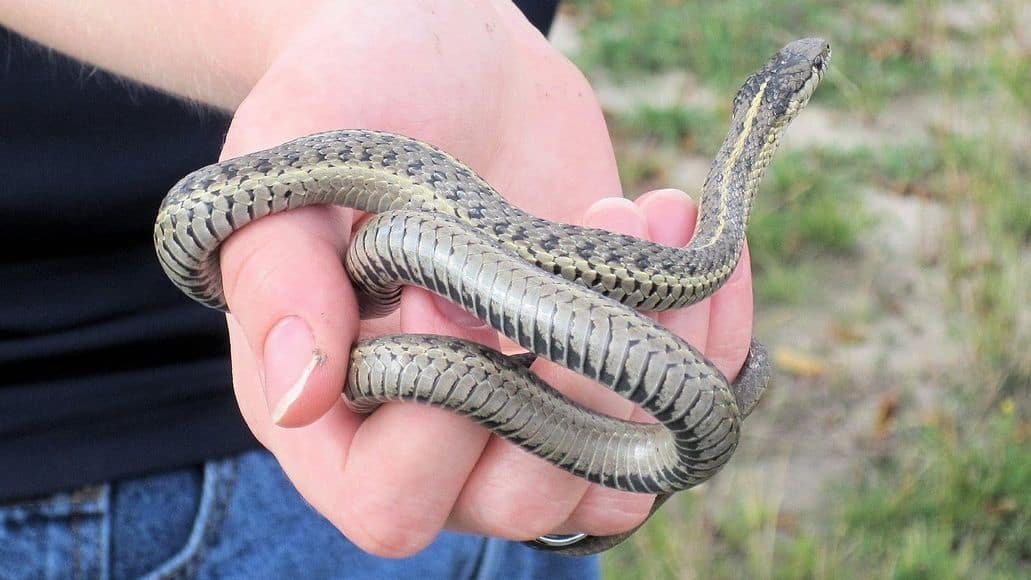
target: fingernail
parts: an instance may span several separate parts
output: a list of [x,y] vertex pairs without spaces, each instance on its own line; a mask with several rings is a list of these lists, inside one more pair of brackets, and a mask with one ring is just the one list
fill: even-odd
[[604,198],[591,205],[586,211],[581,222],[586,226],[604,229],[642,238],[647,237],[647,229],[643,212],[631,200],[623,198]]
[[325,362],[327,356],[316,347],[311,330],[304,320],[294,315],[283,319],[276,324],[265,340],[264,353],[265,396],[274,422],[279,426],[296,404],[315,370]]
[[690,197],[682,191],[673,189],[664,189],[651,192],[641,205],[645,213],[649,237],[654,241],[668,246],[679,247],[688,243],[693,235],[696,219],[695,207]]

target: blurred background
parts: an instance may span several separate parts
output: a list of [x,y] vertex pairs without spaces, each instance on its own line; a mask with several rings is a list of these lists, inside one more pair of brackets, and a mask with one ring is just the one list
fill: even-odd
[[749,233],[757,300],[756,334],[775,352],[776,382],[745,426],[743,442],[731,463],[709,483],[675,498],[634,540],[605,556],[606,578],[1031,578],[1031,299],[1031,3],[1018,1],[786,1],[566,0],[551,39],[585,71],[607,112],[627,196],[670,185],[697,194],[728,122],[730,101],[742,80],[786,42],[804,36],[823,36],[833,45],[832,67],[809,107],[792,125],[766,176]]

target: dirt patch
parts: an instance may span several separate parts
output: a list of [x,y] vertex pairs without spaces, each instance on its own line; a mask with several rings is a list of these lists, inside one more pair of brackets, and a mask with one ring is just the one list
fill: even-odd
[[[748,494],[773,500],[785,514],[826,508],[828,487],[857,478],[868,458],[890,449],[898,423],[915,421],[937,407],[946,379],[962,365],[967,347],[948,324],[942,301],[947,278],[942,259],[943,232],[949,222],[946,209],[934,201],[875,189],[863,192],[864,208],[878,220],[862,241],[856,255],[847,259],[818,261],[813,278],[819,287],[805,298],[807,305],[759,308],[755,333],[785,360],[804,360],[808,371],[781,367],[762,405],[747,422],[740,451],[724,472],[697,492],[705,495]],[[783,149],[800,149],[817,146],[845,149],[926,142],[933,131],[944,128],[968,135],[986,131],[977,113],[986,103],[957,103],[943,96],[903,100],[872,117],[810,106],[784,135]],[[733,95],[715,95],[688,73],[665,74],[624,84],[596,75],[590,79],[606,111],[625,112],[644,105],[657,106],[717,107]],[[655,153],[669,185],[697,193],[708,170],[711,158],[659,151]],[[579,47],[575,23],[560,16],[553,35],[554,43],[569,54]],[[1005,131],[1014,139],[1025,138],[1031,131],[1017,123]]]

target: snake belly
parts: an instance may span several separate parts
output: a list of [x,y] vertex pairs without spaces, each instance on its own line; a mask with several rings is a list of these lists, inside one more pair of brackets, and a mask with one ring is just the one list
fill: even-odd
[[[660,423],[635,423],[600,415],[573,403],[537,378],[524,364],[476,344],[445,337],[415,336],[384,337],[355,344],[346,392],[353,408],[367,412],[384,401],[407,400],[442,406],[467,416],[551,463],[598,484],[629,491],[661,494],[656,506],[670,494],[707,480],[728,461],[737,445],[741,419],[759,400],[769,375],[769,363],[756,342],[741,375],[733,385],[696,349],[633,308],[658,310],[692,304],[716,291],[738,262],[754,191],[783,128],[807,102],[830,54],[823,40],[807,39],[787,45],[745,83],[735,102],[734,120],[704,187],[695,237],[686,248],[670,248],[631,237],[543,220],[512,206],[469,168],[441,150],[411,138],[385,132],[345,130],[317,134],[197,170],[176,183],[162,204],[155,226],[155,250],[168,277],[194,300],[225,311],[217,249],[233,232],[261,217],[307,205],[334,204],[379,214],[362,227],[348,250],[344,264],[361,298],[362,317],[383,315],[397,306],[403,284],[419,285],[451,300],[536,355],[558,363],[600,383],[641,406]],[[630,533],[589,541],[566,553],[583,553],[611,547]]]

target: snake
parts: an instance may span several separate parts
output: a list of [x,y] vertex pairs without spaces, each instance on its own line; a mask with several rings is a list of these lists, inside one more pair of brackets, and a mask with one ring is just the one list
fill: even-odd
[[[772,368],[764,347],[754,339],[737,380],[730,382],[700,351],[644,314],[694,304],[712,294],[726,281],[740,260],[750,213],[762,176],[788,123],[805,107],[828,66],[831,46],[821,38],[807,38],[789,42],[744,82],[732,102],[730,127],[703,185],[695,231],[687,246],[672,248],[631,236],[541,219],[509,203],[472,169],[437,147],[403,135],[362,129],[343,129],[310,135],[196,170],[175,184],[161,203],[153,232],[156,252],[164,272],[175,285],[200,304],[228,312],[221,279],[219,247],[231,234],[257,219],[303,206],[333,204],[374,214],[355,235],[342,260],[358,295],[362,319],[382,316],[397,308],[404,285],[419,285],[453,302],[526,349],[523,355],[508,356],[472,342],[442,336],[394,335],[358,341],[352,348],[344,395],[354,412],[369,413],[385,402],[408,401],[438,406],[466,416],[526,450],[581,478],[615,489],[657,495],[652,513],[672,494],[707,481],[727,463],[738,445],[742,420],[752,411],[767,387]],[[633,422],[596,413],[570,400],[533,373],[529,363],[539,357],[553,361],[612,390],[646,410],[658,422]],[[614,547],[637,529],[616,536],[550,535],[526,542],[535,547],[579,556]]]

